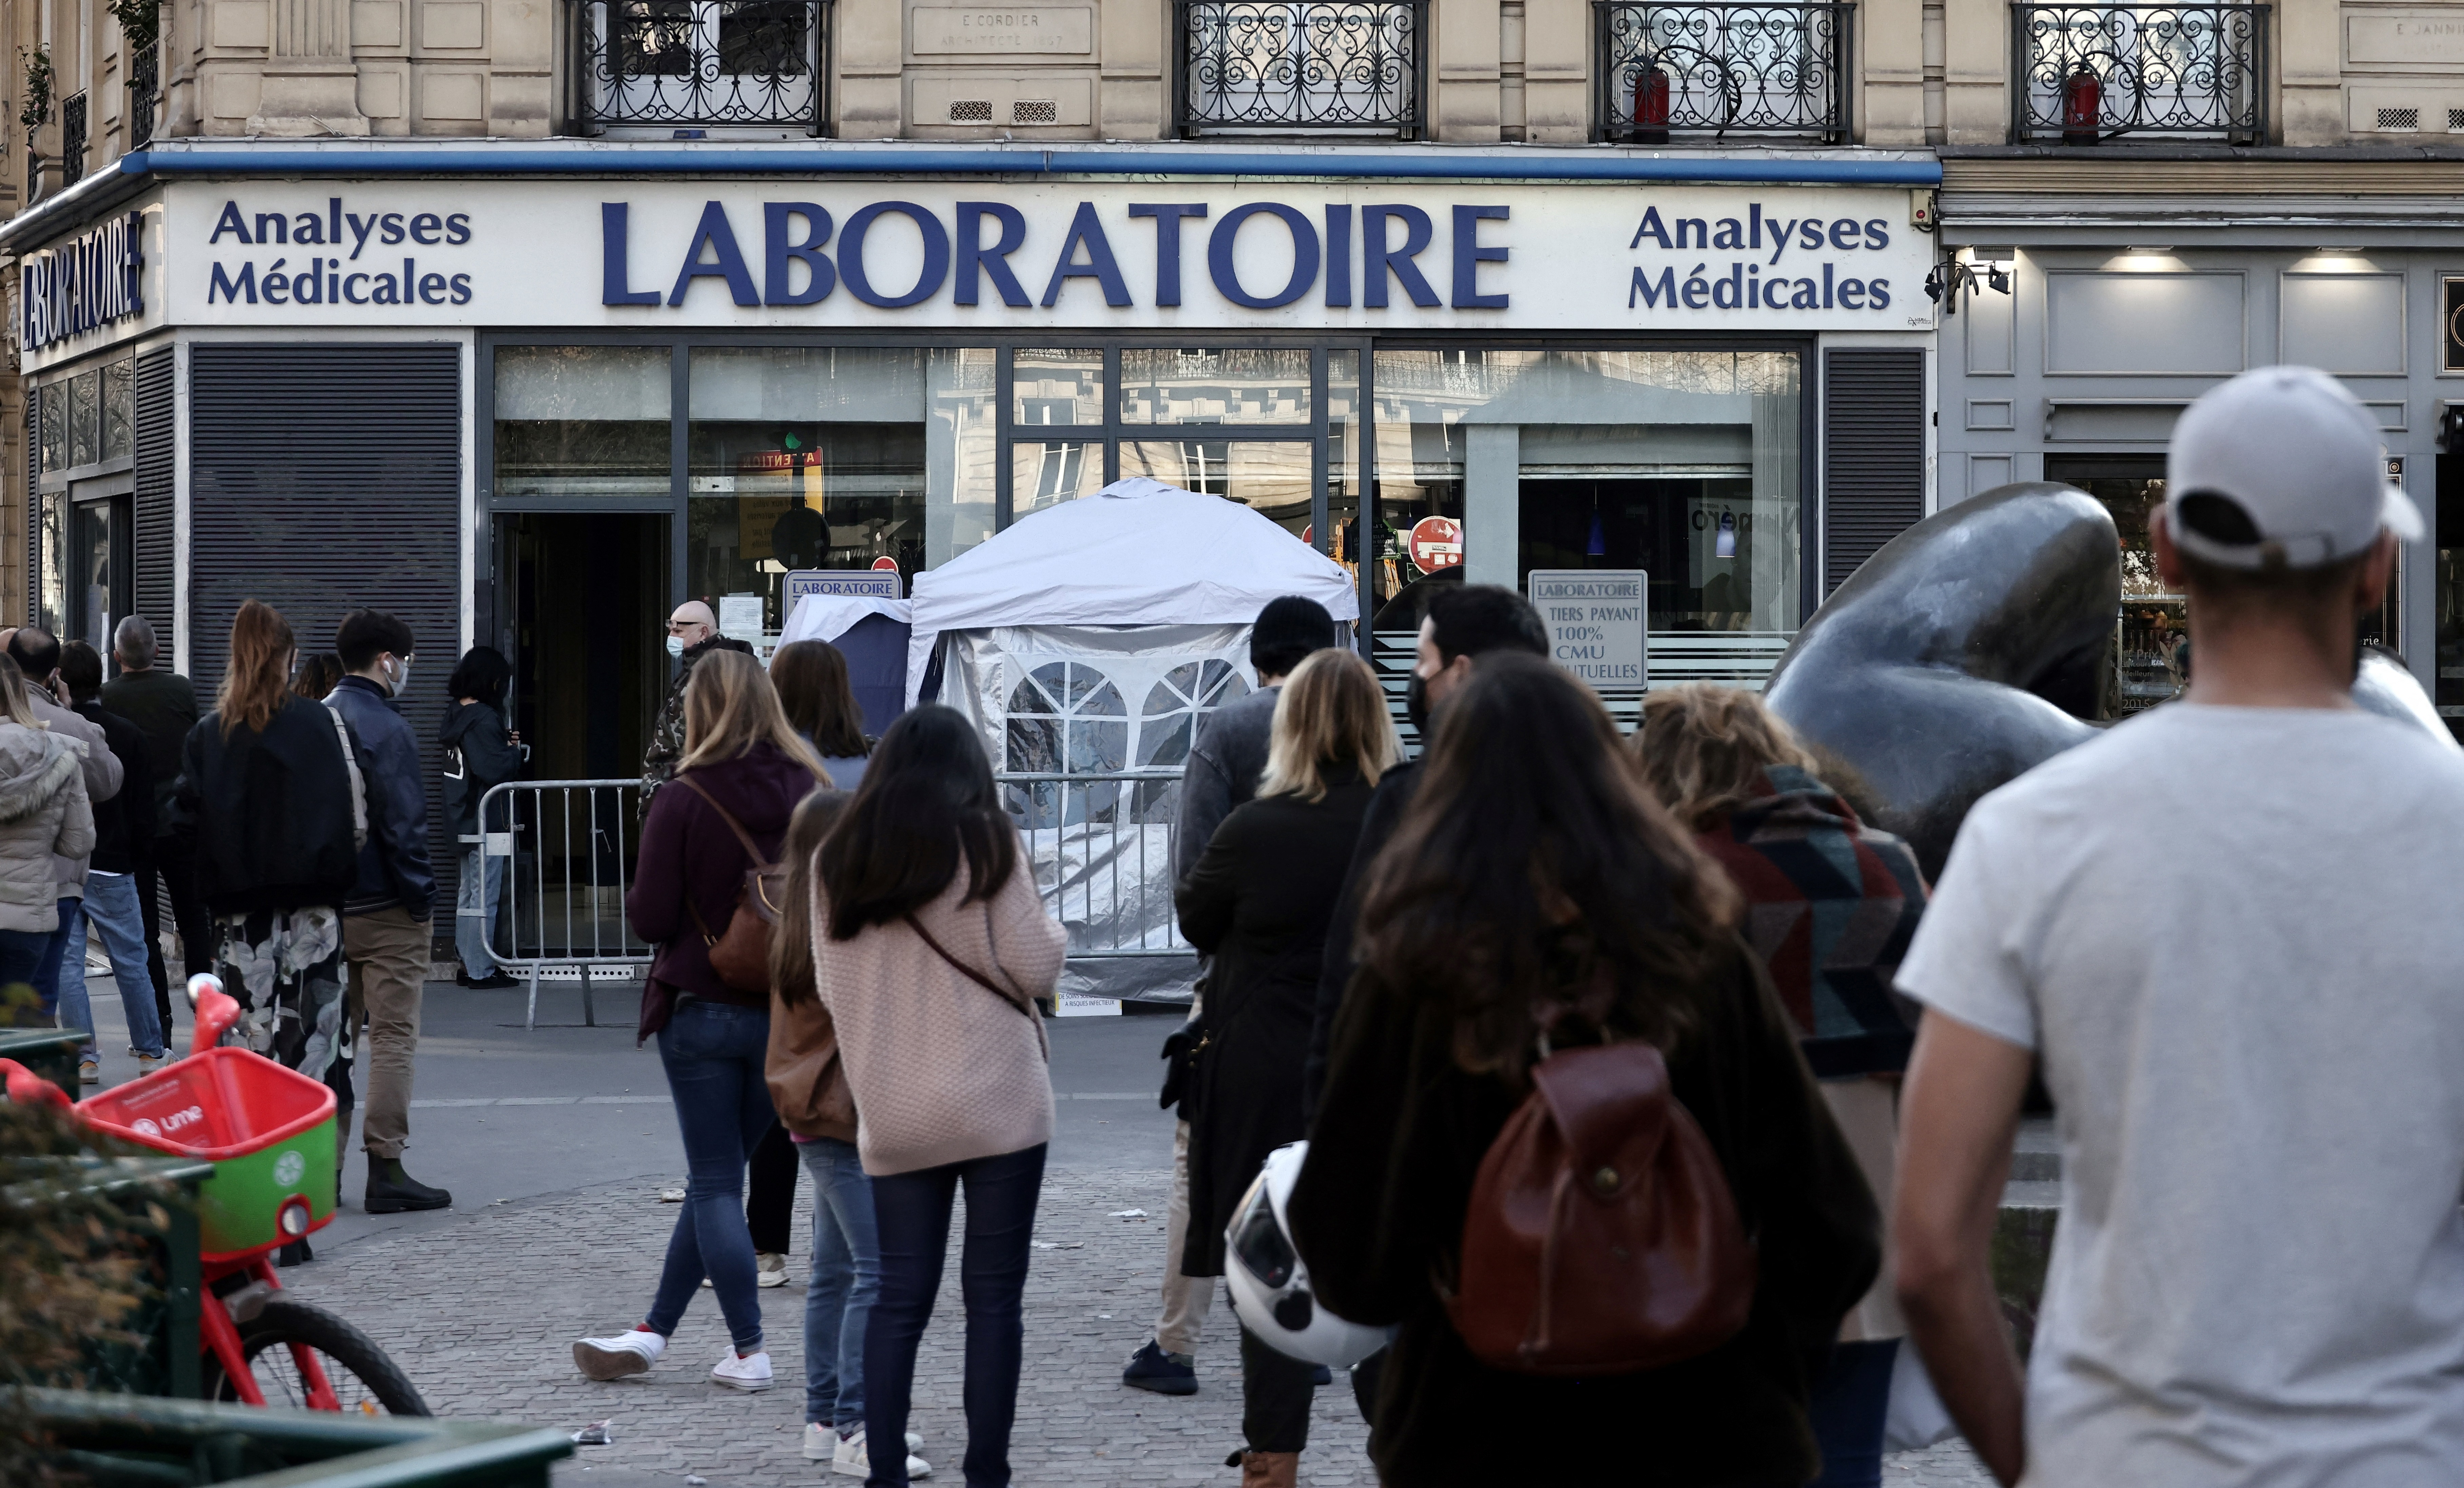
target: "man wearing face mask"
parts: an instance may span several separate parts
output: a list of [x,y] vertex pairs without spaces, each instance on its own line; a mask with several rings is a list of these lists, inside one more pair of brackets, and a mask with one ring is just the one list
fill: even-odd
[[[344,903],[343,939],[349,977],[342,1050],[354,1049],[361,1027],[367,1031],[370,1061],[363,1139],[368,1167],[364,1201],[368,1214],[446,1208],[451,1193],[411,1179],[403,1165],[424,982],[429,972],[434,882],[429,859],[427,800],[417,738],[399,708],[412,670],[413,639],[407,625],[392,615],[362,608],[344,618],[335,643],[347,673],[325,700],[348,724],[365,783],[369,825],[354,887]],[[348,1136],[347,1106],[340,1115],[340,1135]]]
[[672,777],[685,742],[684,695],[693,667],[701,657],[716,649],[731,649],[753,655],[755,649],[747,643],[718,634],[712,609],[702,601],[693,600],[676,606],[666,624],[666,647],[670,656],[682,662],[671,682],[653,725],[644,758],[640,810],[646,815],[653,794]]
[[[1494,651],[1520,651],[1546,658],[1550,650],[1549,634],[1539,615],[1523,597],[1500,585],[1441,586],[1431,600],[1419,631],[1415,667],[1407,688],[1407,711],[1426,751],[1437,713],[1470,676],[1478,658]],[[1350,980],[1360,897],[1369,867],[1399,823],[1418,785],[1419,759],[1397,765],[1381,778],[1368,807],[1333,926],[1327,940],[1310,1042],[1303,1072],[1302,1091],[1306,1115],[1313,1116],[1326,1067],[1331,1025]]]

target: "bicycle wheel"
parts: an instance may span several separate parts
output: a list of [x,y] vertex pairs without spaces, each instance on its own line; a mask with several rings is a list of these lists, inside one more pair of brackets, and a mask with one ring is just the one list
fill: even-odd
[[[431,1414],[414,1385],[376,1344],[350,1323],[310,1303],[275,1296],[240,1331],[240,1346],[258,1390],[269,1407],[308,1408],[308,1391],[289,1345],[303,1345],[314,1351],[344,1414],[428,1416]],[[208,1399],[229,1402],[241,1399],[233,1383],[209,1353],[204,1360]]]

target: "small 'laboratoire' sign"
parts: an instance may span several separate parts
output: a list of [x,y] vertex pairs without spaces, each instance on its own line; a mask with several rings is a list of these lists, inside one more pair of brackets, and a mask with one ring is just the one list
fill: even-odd
[[865,571],[793,570],[783,576],[784,611],[791,616],[798,602],[808,596],[872,598],[894,600],[901,599],[901,578],[894,566]]
[[1641,570],[1532,570],[1528,577],[1528,595],[1550,633],[1551,656],[1557,663],[1598,690],[1631,692],[1647,690],[1646,633],[1647,574]]

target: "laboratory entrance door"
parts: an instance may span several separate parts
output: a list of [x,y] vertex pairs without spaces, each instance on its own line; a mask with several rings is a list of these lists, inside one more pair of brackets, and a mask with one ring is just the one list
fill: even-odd
[[636,777],[669,674],[663,636],[669,566],[669,515],[523,512],[499,514],[495,549],[499,646],[515,668],[508,702],[513,725],[531,748],[529,779],[611,779]]

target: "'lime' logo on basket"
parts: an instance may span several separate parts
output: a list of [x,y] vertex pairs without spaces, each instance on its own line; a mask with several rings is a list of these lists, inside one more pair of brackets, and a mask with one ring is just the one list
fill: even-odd
[[305,1156],[296,1149],[282,1152],[275,1160],[273,1171],[275,1181],[284,1186],[296,1184],[301,1177],[305,1169]]
[[151,1138],[161,1136],[161,1131],[156,1123],[149,1118],[142,1118],[133,1123],[132,1129],[139,1135]]

